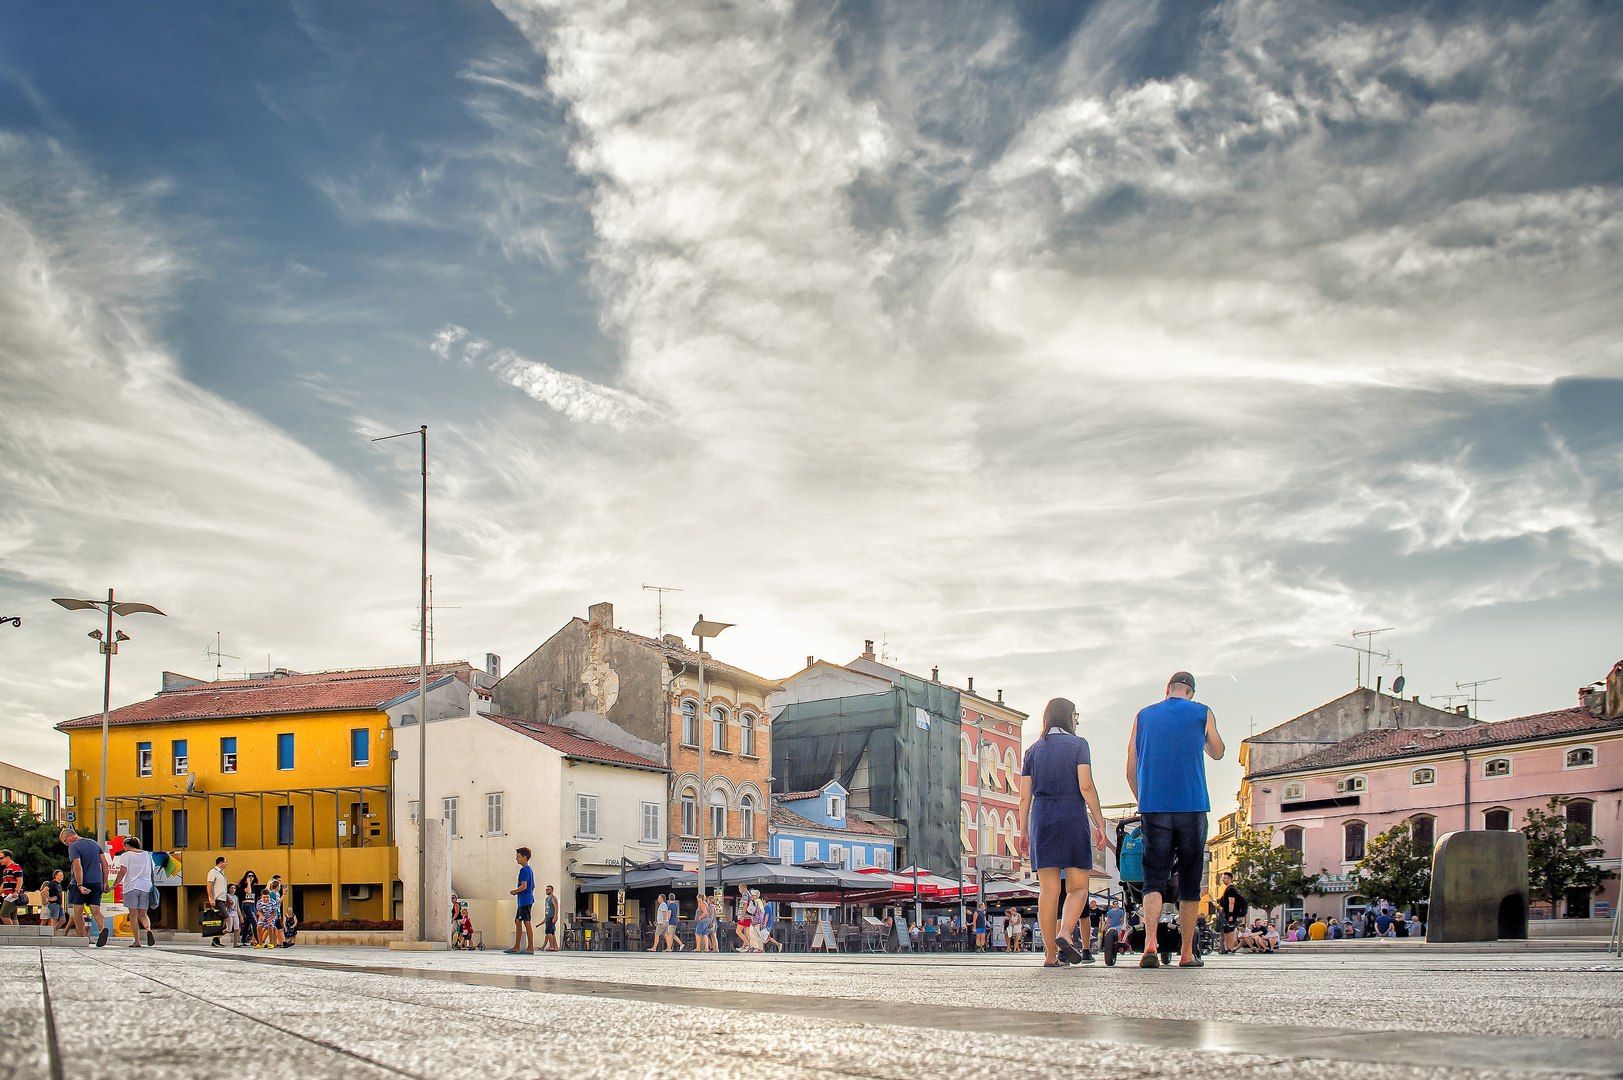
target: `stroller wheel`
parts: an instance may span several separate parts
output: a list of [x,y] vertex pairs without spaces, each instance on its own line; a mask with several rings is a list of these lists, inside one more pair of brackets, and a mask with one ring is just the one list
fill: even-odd
[[485,946],[482,942],[476,946],[478,951],[485,951]]
[[1167,952],[1160,952],[1160,959],[1163,966],[1170,966],[1172,962],[1172,958],[1174,954]]
[[1119,947],[1119,934],[1115,928],[1110,928],[1105,931],[1102,941],[1102,949],[1106,966],[1115,966]]

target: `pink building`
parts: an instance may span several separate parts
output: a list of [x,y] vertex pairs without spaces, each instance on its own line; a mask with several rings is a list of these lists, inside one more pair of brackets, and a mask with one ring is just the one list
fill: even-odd
[[[1623,716],[1606,717],[1603,695],[1590,694],[1581,707],[1462,728],[1384,727],[1361,732],[1316,752],[1248,774],[1249,822],[1255,828],[1273,827],[1275,842],[1302,852],[1304,867],[1329,874],[1330,896],[1306,898],[1306,908],[1319,913],[1361,914],[1367,898],[1351,893],[1348,879],[1369,841],[1402,820],[1411,820],[1416,835],[1432,840],[1454,830],[1519,828],[1529,807],[1545,808],[1551,795],[1568,796],[1567,817],[1583,824],[1614,868],[1623,848]],[[1608,914],[1617,902],[1618,882],[1613,880],[1597,896],[1569,895],[1558,914],[1574,918]]]

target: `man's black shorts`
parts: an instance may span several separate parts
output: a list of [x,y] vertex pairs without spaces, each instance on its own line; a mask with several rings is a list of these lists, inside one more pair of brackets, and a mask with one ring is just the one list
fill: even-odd
[[556,931],[556,918],[547,918],[544,924],[544,933],[547,935],[553,935]]
[[83,883],[83,885],[75,884],[69,886],[69,901],[71,906],[99,906],[105,889],[104,883],[97,881]]
[[1143,858],[1144,874],[1143,893],[1165,893],[1169,876],[1175,869],[1178,875],[1178,900],[1182,902],[1199,902],[1207,831],[1207,816],[1205,812],[1147,812],[1142,815],[1145,845]]
[[517,906],[516,921],[528,923],[532,921],[531,917],[533,905],[529,904],[526,904]]

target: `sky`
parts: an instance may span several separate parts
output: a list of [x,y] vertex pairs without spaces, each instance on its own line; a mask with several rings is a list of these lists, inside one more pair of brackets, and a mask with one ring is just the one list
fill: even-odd
[[[415,663],[420,482],[416,440],[369,441],[427,424],[435,657],[518,660],[594,601],[613,601],[620,626],[653,634],[661,585],[668,633],[706,617],[733,623],[714,655],[771,677],[793,674],[809,655],[845,662],[872,637],[899,666],[994,691],[1033,715],[1054,695],[1077,701],[1106,802],[1122,799],[1126,730],[1175,669],[1193,670],[1231,745],[1355,687],[1354,631],[1380,628],[1381,676],[1436,704],[1476,679],[1488,721],[1566,707],[1623,654],[1623,16],[1608,3],[1059,0],[691,4],[660,0],[225,3],[154,11],[148,4],[0,1],[0,612],[24,621],[0,626],[0,759],[59,776],[67,744],[51,725],[101,707],[94,617],[49,602],[116,591],[167,613],[129,616],[113,673],[114,705],[153,694],[165,669],[203,677],[232,672]],[[1216,810],[1230,807],[1240,774],[1231,754],[1209,772]]]

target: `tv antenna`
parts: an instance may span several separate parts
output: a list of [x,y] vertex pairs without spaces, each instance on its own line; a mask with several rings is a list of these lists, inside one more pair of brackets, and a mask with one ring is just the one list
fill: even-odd
[[880,662],[888,665],[894,663],[895,657],[888,650],[888,633],[882,633],[882,639],[880,649]]
[[1471,695],[1460,693],[1452,694],[1432,695],[1430,700],[1445,700],[1445,709],[1450,712],[1454,711],[1454,702],[1457,700],[1468,700]]
[[1478,706],[1479,702],[1484,700],[1491,703],[1494,699],[1479,699],[1479,690],[1481,686],[1499,680],[1499,676],[1493,678],[1464,683],[1456,683],[1456,689],[1463,692],[1467,692],[1471,700],[1471,717],[1480,719]]
[[230,654],[224,654],[221,647],[221,633],[217,630],[215,643],[205,648],[205,655],[215,660],[216,664],[216,676],[214,681],[221,681],[222,665],[223,658],[240,659],[240,657]]
[[[433,578],[430,574],[427,578],[427,614],[426,639],[428,650],[428,661],[431,665],[434,661],[434,647],[435,631],[434,612],[436,608],[433,599]],[[461,610],[460,606],[450,605],[439,605],[448,610]],[[411,629],[417,630],[419,626],[413,625]]]
[[663,608],[663,595],[667,592],[679,592],[684,590],[680,588],[655,586],[644,583],[641,588],[645,591],[656,591],[658,602],[658,630],[657,637],[663,641],[664,633]]
[[[1374,635],[1395,629],[1388,627],[1377,629],[1353,632],[1352,637],[1365,639],[1363,646],[1335,643],[1337,646],[1351,650],[1358,654],[1357,677],[1357,686],[1364,689],[1366,681],[1374,676],[1374,658],[1377,654],[1372,650]],[[1390,661],[1392,655],[1388,652],[1381,654],[1383,661]]]

